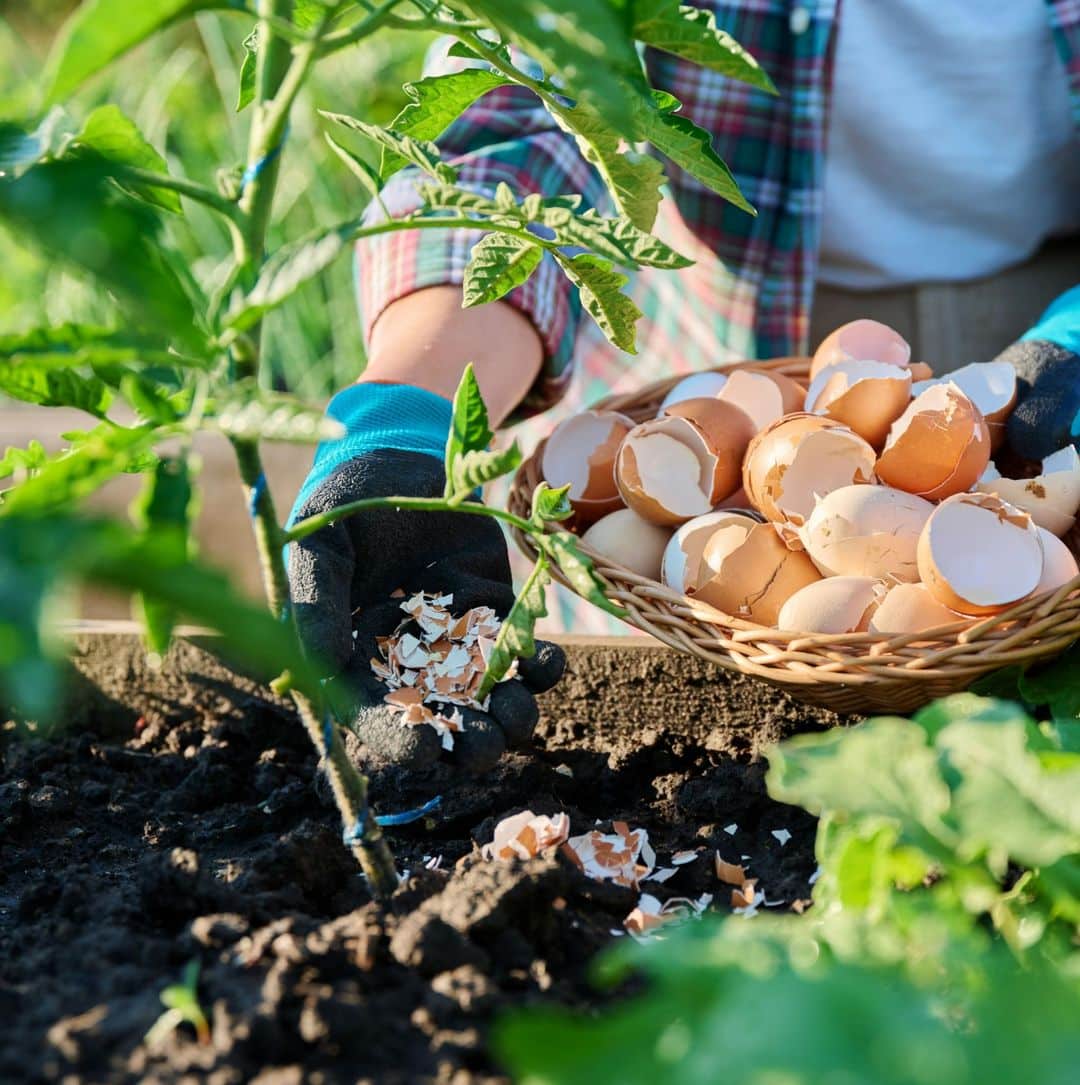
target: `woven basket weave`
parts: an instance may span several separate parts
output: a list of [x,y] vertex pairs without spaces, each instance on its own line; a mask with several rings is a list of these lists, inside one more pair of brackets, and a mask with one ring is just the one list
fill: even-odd
[[[892,637],[872,634],[810,635],[780,631],[729,615],[632,572],[587,548],[610,598],[627,610],[627,622],[674,648],[770,682],[798,699],[846,713],[908,712],[940,696],[964,689],[979,676],[1010,664],[1026,664],[1061,652],[1080,636],[1080,576],[1051,593],[1022,602],[1000,614],[971,625],[958,623],[918,633]],[[598,409],[616,410],[639,422],[654,416],[664,395],[680,378],[671,378],[627,395],[609,397],[594,406]],[[510,511],[528,518],[534,489],[541,481],[542,442],[516,473],[509,500]],[[781,358],[766,362],[744,363],[745,368],[784,374],[804,384],[808,380],[808,358]],[[518,547],[533,560],[537,552],[526,534],[513,530]],[[1064,539],[1074,554],[1080,553],[1080,529],[1076,528]]]

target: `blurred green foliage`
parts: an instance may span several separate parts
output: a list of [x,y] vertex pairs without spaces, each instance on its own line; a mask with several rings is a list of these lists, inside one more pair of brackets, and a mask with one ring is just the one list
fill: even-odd
[[[105,101],[118,105],[177,170],[212,185],[218,169],[240,168],[251,113],[235,113],[244,40],[253,21],[240,15],[205,15],[152,39],[94,81],[69,104],[77,122]],[[279,190],[278,216],[268,241],[272,249],[321,225],[354,216],[368,200],[365,191],[324,141],[314,106],[345,111],[385,125],[407,101],[401,83],[418,76],[429,37],[388,31],[319,65],[295,112]],[[322,398],[356,378],[363,365],[363,351],[350,262],[344,260],[297,292],[290,305],[268,315],[267,356],[262,379],[310,398]],[[69,321],[105,323],[111,310],[102,290],[23,246],[0,227],[0,334]],[[40,72],[53,36],[73,4],[68,0],[0,2],[0,118],[36,122],[40,117]],[[219,219],[201,205],[187,203],[184,219],[170,216],[171,238],[204,282],[224,272],[230,244]],[[353,148],[377,165],[377,153],[359,142]]]

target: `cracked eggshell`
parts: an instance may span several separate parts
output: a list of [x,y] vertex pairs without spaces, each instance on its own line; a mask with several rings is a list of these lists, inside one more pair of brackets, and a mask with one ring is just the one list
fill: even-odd
[[547,440],[541,466],[545,481],[554,489],[570,483],[569,500],[580,520],[589,523],[623,506],[616,484],[614,468],[618,450],[625,436],[635,425],[631,419],[618,413],[590,410],[567,419],[557,425]]
[[1035,590],[1043,575],[1043,548],[1037,527],[1028,514],[993,495],[978,493],[961,493],[948,498],[935,509],[924,527],[918,546],[918,566],[922,580],[935,598],[951,610],[970,616],[993,615],[1026,598]]
[[819,500],[799,534],[809,555],[824,576],[866,576],[909,583],[918,580],[917,553],[918,539],[935,506],[923,498],[885,486],[852,485],[838,488]]
[[871,617],[868,628],[868,632],[892,635],[910,634],[971,620],[950,610],[937,600],[923,583],[901,583],[890,588]]
[[789,549],[774,524],[729,523],[714,531],[705,545],[696,589],[690,594],[727,614],[744,618],[769,626],[775,625],[781,608],[796,591],[820,579],[820,575],[805,551]]
[[832,332],[821,342],[811,361],[810,376],[812,381],[822,369],[839,362],[865,360],[873,360],[904,368],[909,366],[911,354],[911,347],[898,332],[884,324],[870,319],[859,319],[843,325]]
[[912,388],[913,394],[918,395],[932,385],[950,382],[956,384],[975,405],[987,422],[991,443],[991,451],[995,451],[1003,443],[1005,436],[1005,424],[1016,402],[1017,390],[1016,371],[1007,360],[983,363],[973,363],[952,371],[945,377],[918,381]]
[[865,631],[884,593],[884,586],[875,577],[855,576],[837,576],[823,579],[808,585],[791,596],[780,610],[777,623],[778,629],[795,632],[837,634]]
[[825,416],[845,424],[877,449],[882,447],[892,424],[904,411],[911,399],[912,378],[908,370],[888,363],[876,361],[844,361],[825,367],[811,383],[805,401],[806,411]]
[[662,582],[673,590],[684,593],[694,590],[697,586],[705,547],[714,532],[726,524],[744,524],[748,527],[760,522],[756,513],[732,510],[712,512],[695,518],[682,525],[670,539],[663,554],[661,576]]
[[645,520],[633,510],[626,508],[610,513],[589,527],[581,537],[582,543],[598,553],[640,576],[655,580],[659,579],[663,555],[671,536],[670,530]]
[[1038,530],[1044,556],[1042,577],[1033,594],[1039,595],[1055,590],[1067,583],[1080,574],[1080,568],[1074,555],[1062,540],[1042,526]]
[[811,513],[817,498],[843,486],[871,482],[876,454],[868,443],[841,423],[812,414],[801,413],[786,416],[755,437],[748,448],[743,466],[743,486],[753,506],[774,522],[801,525]]
[[960,388],[950,382],[930,386],[914,399],[892,426],[876,467],[878,477],[884,484],[936,501],[970,489],[989,463],[990,447],[987,425],[978,409]]
[[1029,479],[1003,479],[993,465],[989,465],[980,478],[975,487],[979,492],[994,494],[1029,513],[1036,524],[1059,536],[1068,532],[1073,525],[1080,505],[1080,456],[1074,446],[1069,445],[1042,460],[1042,471],[1039,476]]
[[662,413],[669,406],[689,399],[714,397],[721,392],[728,380],[727,374],[713,371],[690,374],[681,380],[671,388],[662,401],[658,413]]

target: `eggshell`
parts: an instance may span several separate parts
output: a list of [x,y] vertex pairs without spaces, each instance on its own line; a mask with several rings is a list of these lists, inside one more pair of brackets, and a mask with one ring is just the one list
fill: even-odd
[[927,364],[923,362],[912,362],[908,367],[912,377],[912,382],[920,382],[932,379],[934,375],[932,368]]
[[904,411],[911,398],[911,375],[907,369],[879,361],[844,361],[824,368],[811,383],[806,397],[805,410],[842,422],[877,449],[883,445],[892,424]]
[[931,386],[914,399],[892,426],[876,467],[878,478],[888,485],[936,501],[967,490],[975,483],[988,464],[990,452],[989,436],[985,420],[970,399],[954,384],[948,382]]
[[784,412],[784,398],[780,391],[780,386],[762,373],[755,373],[747,369],[733,369],[728,377],[727,382],[716,398],[741,408],[752,418],[755,433],[776,421]]
[[1038,532],[1043,548],[1044,559],[1042,577],[1033,594],[1039,595],[1055,590],[1079,575],[1080,571],[1075,556],[1062,540],[1043,527],[1039,527]]
[[591,522],[621,507],[623,503],[616,485],[614,469],[618,449],[624,437],[635,426],[632,420],[618,413],[589,410],[567,419],[556,426],[545,445],[541,467],[545,481],[555,489],[570,483],[569,500],[582,522]]
[[698,586],[691,594],[726,614],[749,619],[764,625],[774,625],[781,607],[799,589],[820,579],[820,575],[805,552],[788,548],[774,524],[731,524],[723,525],[710,536],[703,553]]
[[910,634],[971,620],[950,610],[935,599],[923,583],[901,583],[890,588],[871,617],[868,628],[868,632],[892,635]]
[[948,498],[935,509],[924,527],[918,546],[918,567],[922,579],[933,596],[951,610],[967,615],[981,616],[995,614],[1030,595],[1041,581],[1043,570],[1043,548],[1038,529],[1028,514],[1002,501],[997,496],[978,493],[961,493]]
[[911,347],[896,331],[884,324],[870,319],[860,319],[845,324],[831,332],[820,344],[811,361],[810,376],[812,381],[822,369],[838,362],[857,360],[874,360],[905,368],[910,364]]
[[754,507],[774,522],[801,525],[812,512],[816,498],[844,486],[872,481],[875,456],[871,446],[841,423],[814,415],[802,413],[786,416],[755,437],[747,450],[743,466],[743,486]]
[[665,408],[676,403],[695,398],[710,398],[716,396],[724,387],[728,378],[726,374],[713,371],[705,371],[687,376],[672,387],[661,402],[659,413]]
[[1008,361],[973,363],[958,369],[941,378],[917,381],[912,390],[915,396],[934,384],[951,382],[957,385],[974,404],[986,420],[990,435],[992,452],[999,448],[1005,437],[1005,424],[1016,402],[1017,390],[1016,372]]
[[688,592],[697,587],[704,550],[707,543],[713,534],[725,524],[745,524],[748,528],[759,521],[755,512],[717,511],[693,519],[679,527],[666,546],[662,561],[661,580],[669,587],[678,592]]
[[935,506],[923,498],[884,486],[851,485],[839,488],[818,500],[800,535],[812,560],[824,576],[866,576],[895,581],[918,581],[917,548],[920,534]]
[[588,547],[640,576],[659,580],[664,551],[671,537],[671,531],[645,520],[631,509],[625,508],[611,513],[595,523],[582,535],[581,540]]
[[993,465],[989,465],[974,487],[980,492],[995,494],[1029,513],[1036,524],[1059,536],[1064,535],[1073,525],[1080,503],[1080,456],[1074,446],[1069,445],[1045,458],[1042,464],[1042,474],[1032,479],[1003,479]]
[[880,582],[873,577],[851,576],[837,576],[820,580],[804,587],[789,598],[780,610],[777,622],[778,629],[796,632],[828,634],[840,634],[865,631],[885,590]]

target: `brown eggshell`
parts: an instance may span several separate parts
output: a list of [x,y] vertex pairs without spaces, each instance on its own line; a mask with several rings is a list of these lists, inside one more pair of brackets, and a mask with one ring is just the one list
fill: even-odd
[[715,505],[729,497],[739,487],[743,457],[756,432],[753,419],[738,405],[719,398],[687,400],[666,408],[662,417],[685,419],[700,432],[710,452],[715,458],[711,495],[711,503]]
[[909,367],[913,383],[928,380],[934,378],[934,373],[931,367],[927,364],[923,362],[912,362]]
[[634,426],[633,420],[615,412],[586,411],[565,420],[555,427],[545,446],[541,466],[545,481],[554,489],[571,483],[568,497],[580,521],[591,522],[621,507],[623,503],[616,485],[614,470],[618,449],[624,437]]
[[790,597],[781,608],[777,620],[777,627],[785,631],[825,634],[841,634],[865,631],[884,593],[884,587],[877,578],[856,576],[836,576],[822,579],[804,587]]
[[755,437],[747,450],[743,465],[743,487],[753,506],[774,522],[801,525],[812,511],[816,498],[842,486],[870,482],[873,476],[874,454],[872,447],[840,422],[807,413],[796,413],[783,418]]
[[1042,577],[1033,594],[1039,595],[1055,590],[1077,577],[1080,573],[1075,556],[1062,540],[1043,527],[1039,527],[1039,536],[1043,546],[1044,560]]
[[836,362],[827,367],[813,380],[807,393],[806,410],[842,422],[877,449],[882,448],[892,423],[903,413],[911,398],[911,376],[908,370],[886,363],[874,361]]
[[753,524],[759,522],[756,512],[715,511],[693,519],[681,525],[672,537],[663,554],[661,576],[663,583],[677,592],[693,591],[701,580],[700,572],[705,548],[710,538],[723,526],[744,525],[748,531]]
[[950,610],[935,599],[923,583],[902,583],[894,586],[888,591],[870,619],[868,631],[892,636],[915,633],[971,620]]
[[970,399],[954,384],[932,385],[915,398],[892,427],[877,463],[877,474],[881,481],[896,488],[936,501],[967,490],[974,485],[989,463],[990,451],[989,435],[985,420]]
[[909,344],[896,331],[884,324],[870,319],[860,319],[845,324],[831,332],[820,344],[811,361],[810,376],[812,381],[823,368],[840,361],[863,360],[875,360],[905,368],[909,365],[911,352]]
[[991,495],[976,493],[959,493],[942,502],[927,521],[918,544],[918,567],[923,582],[935,599],[951,610],[964,615],[979,616],[995,614],[1024,599],[1035,591],[1043,575],[1043,546],[1036,526],[1028,514]]
[[711,510],[713,503],[703,486],[712,480],[712,462],[699,432],[684,419],[660,418],[636,426],[624,439],[616,461],[616,479],[619,491],[627,506],[652,523],[665,526],[675,526]]
[[732,369],[724,388],[717,394],[717,399],[739,407],[752,419],[755,434],[784,415],[783,395],[779,385],[765,374],[746,369]]

